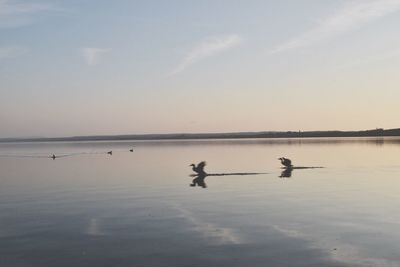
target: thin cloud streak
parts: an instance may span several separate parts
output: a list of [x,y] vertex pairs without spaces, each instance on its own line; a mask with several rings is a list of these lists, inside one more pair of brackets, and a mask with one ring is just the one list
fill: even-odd
[[207,57],[211,56],[229,49],[241,43],[242,39],[238,35],[234,34],[232,35],[216,37],[210,37],[203,41],[199,44],[194,47],[182,60],[178,65],[169,75],[174,75],[179,73],[183,71],[191,65]]
[[55,10],[54,6],[46,3],[28,3],[19,1],[11,0],[0,0],[0,28],[9,28],[23,26],[29,24],[33,21],[32,16],[41,13],[53,10]]
[[363,25],[397,11],[400,9],[400,0],[359,0],[347,3],[343,7],[333,14],[322,20],[320,22],[317,26],[301,35],[287,42],[280,45],[271,51],[269,53],[277,53],[296,48],[308,46],[312,45],[321,41],[362,27]]
[[28,49],[24,47],[18,46],[11,46],[7,47],[0,47],[0,60],[11,58],[14,58],[24,54],[28,52]]
[[110,51],[110,49],[101,48],[89,47],[84,47],[86,48],[81,48],[81,54],[85,62],[88,66],[92,66],[97,65],[100,57],[103,54]]

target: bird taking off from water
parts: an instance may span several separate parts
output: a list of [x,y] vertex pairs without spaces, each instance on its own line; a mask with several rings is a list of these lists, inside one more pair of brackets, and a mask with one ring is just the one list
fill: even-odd
[[206,175],[206,171],[205,173],[204,168],[206,166],[206,162],[205,161],[201,161],[203,162],[198,163],[197,167],[195,164],[188,165],[191,166],[192,166],[192,170],[198,174],[199,175]]
[[293,166],[291,160],[287,158],[283,157],[277,159],[280,160],[282,165],[286,166],[284,167],[287,168],[292,168]]

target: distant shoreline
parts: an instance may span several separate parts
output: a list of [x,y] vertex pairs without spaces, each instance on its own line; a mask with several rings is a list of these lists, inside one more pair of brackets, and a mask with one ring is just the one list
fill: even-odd
[[0,142],[4,143],[7,142],[58,142],[63,141],[67,142],[80,141],[111,141],[126,140],[139,141],[162,140],[178,140],[201,139],[235,139],[258,138],[307,138],[330,137],[379,137],[400,136],[400,128],[394,129],[379,129],[356,131],[289,131],[283,132],[284,131],[243,132],[221,133],[185,133],[163,134],[144,134],[122,135],[110,135],[88,136],[56,137],[49,138],[45,137],[41,138],[0,138]]

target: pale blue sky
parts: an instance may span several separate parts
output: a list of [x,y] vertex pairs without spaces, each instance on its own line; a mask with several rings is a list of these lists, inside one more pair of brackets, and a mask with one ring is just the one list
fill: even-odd
[[297,1],[99,1],[0,0],[0,137],[47,136],[179,132],[221,132],[230,131],[363,129],[379,127],[388,128],[400,127],[398,118],[400,90],[400,0],[318,1],[307,0]]

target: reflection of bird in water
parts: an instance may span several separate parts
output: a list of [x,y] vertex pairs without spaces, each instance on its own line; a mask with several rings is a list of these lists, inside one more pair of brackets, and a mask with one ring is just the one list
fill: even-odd
[[195,187],[196,185],[201,187],[206,188],[207,186],[205,182],[205,178],[209,176],[240,176],[251,175],[255,175],[268,174],[266,173],[254,173],[250,172],[234,173],[206,173],[204,169],[206,165],[206,161],[203,161],[199,163],[198,162],[197,167],[194,163],[189,165],[196,174],[192,174],[188,176],[195,177],[190,185],[190,186]]
[[321,167],[311,166],[310,167],[304,166],[293,166],[290,159],[283,157],[282,157],[278,159],[280,160],[282,165],[284,165],[283,170],[281,173],[280,178],[290,178],[294,169],[312,169],[323,168],[325,167]]
[[293,168],[284,168],[284,170],[282,171],[280,176],[278,177],[283,178],[290,178],[292,174]]
[[112,151],[108,151],[107,154],[112,155]]
[[292,164],[290,159],[283,157],[282,157],[278,159],[280,160],[282,165],[284,165],[283,169],[284,169],[281,173],[280,178],[290,178],[292,174],[293,168],[294,168]]
[[280,159],[282,165],[283,165],[287,168],[292,168],[293,166],[291,160],[287,158],[283,157],[279,158],[279,161]]
[[192,170],[198,174],[199,175],[207,175],[207,174],[204,170],[205,165],[206,167],[206,163],[207,162],[203,161],[199,163],[198,163],[197,167],[195,164],[191,164],[188,166],[192,166]]
[[190,184],[191,187],[200,186],[203,188],[206,188],[207,186],[205,182],[205,177],[208,176],[204,173],[205,174],[201,174],[197,175],[195,179],[193,179],[192,184]]

